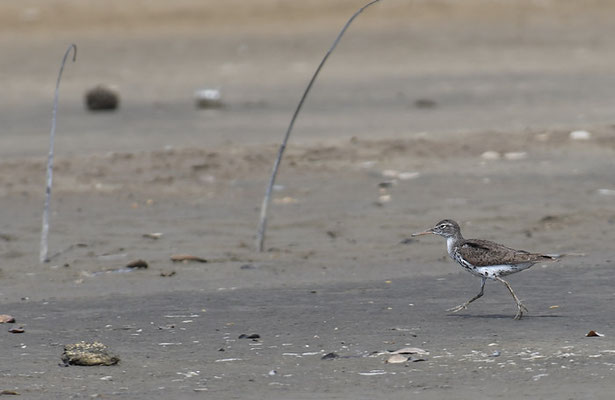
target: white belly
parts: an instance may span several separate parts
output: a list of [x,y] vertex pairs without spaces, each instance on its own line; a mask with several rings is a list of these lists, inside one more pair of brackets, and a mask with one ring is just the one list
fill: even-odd
[[477,275],[482,276],[493,279],[496,276],[503,276],[511,274],[531,267],[535,263],[522,263],[524,264],[504,265],[496,265],[479,267],[475,267],[473,272]]

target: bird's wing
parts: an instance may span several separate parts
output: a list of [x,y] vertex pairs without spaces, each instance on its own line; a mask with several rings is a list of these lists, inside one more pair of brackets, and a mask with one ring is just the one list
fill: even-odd
[[483,266],[494,265],[494,260],[497,260],[497,264],[508,265],[522,264],[530,262],[534,263],[550,257],[539,254],[526,252],[522,250],[516,250],[497,243],[485,240],[473,239],[464,241],[458,249],[459,254],[467,261],[474,266]]

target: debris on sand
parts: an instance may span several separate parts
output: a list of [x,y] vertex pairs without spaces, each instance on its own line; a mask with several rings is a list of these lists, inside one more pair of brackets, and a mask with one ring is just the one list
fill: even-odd
[[501,158],[501,154],[499,152],[495,151],[485,151],[485,152],[481,154],[481,158],[485,160],[498,160]]
[[175,255],[171,255],[171,260],[174,262],[185,262],[183,263],[192,262],[196,262],[207,263],[208,261],[209,260],[203,258],[187,254],[179,254]]
[[115,111],[119,106],[119,93],[114,89],[105,85],[99,85],[86,92],[85,97],[86,108],[90,111]]
[[259,334],[253,333],[251,334],[242,334],[238,336],[238,339],[259,339],[261,336]]
[[386,363],[392,364],[399,363],[406,363],[409,359],[410,357],[405,355],[399,354],[393,354],[393,355],[389,357],[386,361]]
[[132,269],[147,269],[148,267],[148,263],[140,258],[129,263],[125,266],[125,268]]
[[597,190],[597,194],[607,196],[611,196],[615,195],[615,190],[611,189],[606,189],[602,188]]
[[107,346],[99,342],[82,342],[66,345],[62,356],[62,360],[65,365],[70,365],[91,366],[100,365],[109,366],[117,364],[120,360],[119,356],[109,353]]
[[298,200],[297,199],[290,196],[284,196],[286,197],[278,198],[274,198],[273,200],[274,204],[284,205],[289,204],[294,204],[298,202]]
[[321,357],[321,360],[332,360],[340,357],[339,356],[339,355],[333,352],[331,352],[326,354]]
[[219,108],[223,107],[222,97],[221,93],[219,89],[206,88],[204,89],[199,89],[194,92],[195,102],[196,106],[201,109],[214,108]]
[[507,160],[509,160],[513,161],[526,159],[528,156],[529,155],[525,152],[507,152],[504,154],[504,158]]
[[410,362],[414,362],[427,361],[423,358],[413,358],[412,355],[418,355],[420,356],[429,355],[429,352],[420,348],[412,347],[406,347],[393,351],[388,351],[377,353],[375,355],[389,355],[389,358],[385,362],[389,364],[396,364]]
[[594,330],[591,330],[584,336],[589,337],[602,337],[605,335],[600,333],[599,333]]
[[0,390],[0,395],[20,395],[20,393],[16,391],[12,390]]
[[[390,352],[388,352],[388,354],[411,354],[426,355],[431,354],[427,351],[420,348],[412,347],[406,347],[401,349]],[[382,353],[382,354],[386,354],[386,353]]]
[[163,235],[163,233],[159,232],[155,232],[153,233],[148,233],[141,235],[145,238],[156,240],[160,239]]
[[415,99],[414,105],[416,108],[423,109],[431,109],[437,107],[437,102],[434,100],[427,98],[420,98],[416,100]]
[[5,314],[0,314],[0,323],[15,323],[15,319],[13,316]]
[[8,330],[9,333],[16,333],[14,334],[24,333],[25,331],[26,330],[22,327],[15,327]]

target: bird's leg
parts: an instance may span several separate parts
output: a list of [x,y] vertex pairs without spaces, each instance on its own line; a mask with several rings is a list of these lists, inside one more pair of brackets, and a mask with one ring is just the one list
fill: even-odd
[[505,284],[509,291],[513,297],[517,305],[518,309],[517,313],[514,318],[514,319],[518,320],[522,318],[523,314],[524,311],[528,313],[528,310],[521,302],[514,292],[512,288],[508,282],[501,278],[497,276],[493,277],[499,281]]
[[446,311],[455,313],[467,308],[468,305],[472,302],[483,296],[486,279],[487,278],[483,277],[481,283],[481,288],[479,293],[475,296],[469,300],[462,304],[452,308],[446,310]]

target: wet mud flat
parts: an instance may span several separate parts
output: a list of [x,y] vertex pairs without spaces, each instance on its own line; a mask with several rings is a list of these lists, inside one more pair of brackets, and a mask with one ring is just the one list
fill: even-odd
[[[486,296],[463,313],[449,315],[443,310],[467,296],[474,280],[455,273],[442,278],[425,277],[348,284],[314,285],[284,289],[230,289],[214,292],[186,291],[134,297],[129,295],[76,300],[23,301],[4,305],[26,322],[24,334],[5,334],[2,375],[3,389],[15,390],[28,398],[130,397],[140,399],[163,396],[197,398],[206,394],[215,398],[323,398],[372,398],[382,396],[404,398],[410,394],[424,398],[554,398],[562,396],[608,398],[613,387],[609,380],[615,366],[615,343],[610,334],[603,337],[584,337],[590,329],[613,332],[609,305],[613,295],[608,282],[609,268],[548,266],[511,278],[531,312],[521,321],[513,321],[514,307],[503,287],[488,284]],[[111,367],[64,367],[60,360],[62,344],[85,339],[102,341],[122,356],[119,364]],[[417,347],[429,352],[416,362],[387,364],[387,352],[409,346]],[[333,352],[337,357],[324,357]]]
[[[489,1],[441,2],[384,1],[357,20],[323,71],[295,128],[274,193],[265,253],[254,252],[254,236],[264,188],[280,138],[307,79],[347,17],[362,4],[363,0],[286,2],[259,0],[244,8],[233,2],[184,1],[179,9],[165,1],[125,3],[103,9],[64,0],[0,4],[3,92],[0,102],[0,314],[11,314],[16,322],[0,324],[0,394],[22,398],[341,398],[612,398],[614,354],[611,276],[615,217],[613,90],[612,2],[493,2]],[[457,315],[443,311],[477,294],[480,282],[451,262],[438,238],[409,239],[409,235],[445,218],[457,219],[467,237],[485,238],[530,251],[576,255],[509,277],[512,285],[531,312],[521,321],[513,321],[514,306],[504,286],[488,282],[485,296]],[[61,88],[50,236],[51,263],[38,264],[45,159],[53,87],[61,54],[72,41],[79,45],[79,59],[66,69]],[[67,344],[101,342],[121,361],[111,366],[65,366],[62,355]],[[122,98],[117,112],[92,114],[83,105],[84,91],[99,84],[116,86]],[[205,110],[195,107],[194,90],[220,88],[224,107]],[[409,347],[423,349],[404,362],[390,363],[392,352]],[[585,337],[592,330],[604,336]]]

